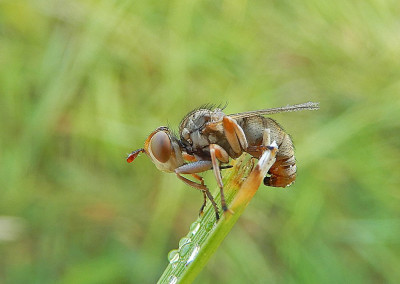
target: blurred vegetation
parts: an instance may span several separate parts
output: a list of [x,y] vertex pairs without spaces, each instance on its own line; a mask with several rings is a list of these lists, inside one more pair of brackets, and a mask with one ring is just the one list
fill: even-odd
[[[321,111],[283,114],[274,116],[294,138],[299,171],[296,183],[288,189],[261,188],[246,211],[195,283],[360,283],[397,282],[400,277],[400,164],[400,6],[397,1],[243,1],[18,1],[2,0],[0,8],[0,283],[154,283],[168,264],[167,254],[189,230],[189,225],[195,220],[202,201],[202,194],[186,186],[172,175],[159,172],[144,155],[130,165],[124,161],[125,153],[141,147],[148,134],[158,126],[169,124],[175,128],[183,116],[193,108],[205,103],[228,103],[228,113],[313,101],[321,102]],[[211,173],[204,175],[211,188],[216,185]]]

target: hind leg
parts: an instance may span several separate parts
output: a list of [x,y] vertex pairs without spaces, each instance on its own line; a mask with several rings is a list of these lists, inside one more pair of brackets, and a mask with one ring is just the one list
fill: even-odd
[[290,159],[282,159],[284,160],[279,160],[274,163],[269,172],[270,175],[264,178],[264,184],[268,186],[277,187],[281,187],[283,188],[291,185],[295,181],[296,177],[296,167],[295,162]]
[[280,148],[276,158],[276,162],[272,166],[268,173],[271,175],[264,177],[264,184],[268,186],[277,187],[285,187],[289,186],[294,182],[296,178],[296,174],[297,170],[292,141],[286,133],[280,146]]

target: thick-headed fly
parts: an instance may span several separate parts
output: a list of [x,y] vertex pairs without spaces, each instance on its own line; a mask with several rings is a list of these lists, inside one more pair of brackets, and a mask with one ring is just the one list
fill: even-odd
[[[226,115],[221,108],[215,108],[207,106],[196,109],[186,115],[179,125],[179,139],[166,127],[159,127],[149,135],[145,142],[144,147],[132,152],[126,159],[130,163],[142,152],[146,153],[160,171],[175,173],[178,178],[188,185],[200,190],[203,194],[204,200],[200,210],[200,216],[206,204],[207,197],[211,202],[215,210],[217,221],[219,217],[219,211],[214,199],[199,173],[212,169],[220,189],[221,199],[221,205],[224,212],[228,210],[224,196],[222,179],[220,170],[227,167],[230,158],[237,159],[244,151],[258,159],[268,147],[271,141],[275,141],[278,147],[275,161],[264,180],[265,185],[275,187],[286,187],[292,184],[296,178],[296,164],[293,144],[291,138],[275,120],[263,116],[277,113],[319,109],[319,103],[308,102],[303,104]],[[181,175],[191,175],[196,181],[191,180]]]

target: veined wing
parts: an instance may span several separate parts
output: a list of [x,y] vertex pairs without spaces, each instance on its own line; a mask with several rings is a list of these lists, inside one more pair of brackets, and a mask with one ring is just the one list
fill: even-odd
[[306,110],[318,110],[319,108],[319,103],[312,102],[308,102],[294,105],[290,105],[282,107],[274,108],[259,110],[245,112],[227,115],[230,117],[235,119],[253,116],[260,115],[267,115],[285,112],[292,112]]

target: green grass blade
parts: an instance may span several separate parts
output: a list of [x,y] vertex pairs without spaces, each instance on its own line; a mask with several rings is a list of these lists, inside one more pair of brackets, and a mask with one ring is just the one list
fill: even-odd
[[[203,217],[200,218],[191,225],[189,233],[180,240],[178,249],[171,251],[168,256],[170,263],[157,283],[191,283],[204,267],[210,258],[218,248],[241,215],[258,189],[266,173],[274,162],[275,151],[267,153],[264,166],[260,167],[256,162],[247,155],[240,158],[235,162],[233,168],[229,170],[224,179],[224,191],[227,202],[233,214],[228,212],[222,216],[218,223],[215,222],[215,214],[213,208],[209,205]],[[220,196],[216,195],[216,202],[220,203]]]

